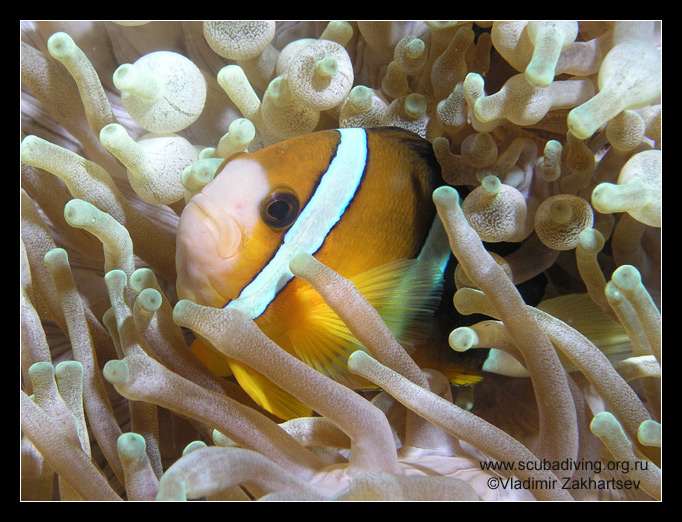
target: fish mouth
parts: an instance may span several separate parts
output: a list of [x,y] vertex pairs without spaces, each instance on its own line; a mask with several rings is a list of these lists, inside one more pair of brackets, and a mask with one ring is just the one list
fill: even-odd
[[209,197],[202,193],[199,193],[192,198],[185,209],[194,214],[196,219],[210,236],[218,257],[225,260],[232,258],[238,254],[244,245],[245,233],[240,223],[226,212]]
[[246,243],[246,234],[240,223],[208,196],[200,193],[194,196],[183,210],[177,229],[177,240],[176,257],[177,273],[176,288],[180,299],[189,299],[205,306],[223,306],[232,296],[235,291],[230,276],[240,257],[239,255]]

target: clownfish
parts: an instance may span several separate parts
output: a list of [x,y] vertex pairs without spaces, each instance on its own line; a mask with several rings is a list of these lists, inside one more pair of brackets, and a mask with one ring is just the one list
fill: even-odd
[[[252,318],[263,332],[282,348],[328,376],[353,386],[353,378],[346,370],[347,357],[362,346],[313,288],[289,272],[289,260],[299,252],[306,252],[351,281],[375,307],[399,342],[406,346],[416,345],[428,335],[428,319],[440,302],[443,273],[450,256],[448,242],[432,201],[432,193],[441,183],[440,168],[429,142],[406,130],[395,128],[323,130],[284,141],[251,153],[237,153],[225,159],[214,179],[189,201],[181,215],[177,231],[177,296],[206,306],[238,308]],[[242,388],[263,408],[284,419],[311,414],[309,408],[245,365],[225,357],[199,338],[191,347],[198,357],[218,375],[233,375]]]

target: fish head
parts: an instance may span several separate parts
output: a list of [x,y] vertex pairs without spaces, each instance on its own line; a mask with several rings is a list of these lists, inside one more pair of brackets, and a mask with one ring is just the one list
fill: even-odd
[[[178,270],[177,288],[180,299],[189,299],[203,305],[219,307],[238,296],[241,290],[253,275],[255,263],[264,255],[263,249],[279,236],[279,231],[268,226],[262,216],[274,215],[271,221],[289,219],[287,202],[278,196],[281,192],[292,193],[286,189],[274,190],[270,179],[261,164],[245,155],[227,162],[215,179],[189,201],[182,213],[177,230],[176,266]],[[295,202],[297,198],[293,195],[289,198]]]
[[235,154],[224,162],[215,178],[190,200],[183,211],[178,224],[176,254],[177,279],[176,286],[179,298],[188,299],[206,306],[219,307],[238,297],[243,288],[256,277],[281,245],[285,232],[296,220],[303,206],[314,190],[318,175],[325,170],[332,152],[333,144],[327,135],[313,139],[293,139],[256,152]]

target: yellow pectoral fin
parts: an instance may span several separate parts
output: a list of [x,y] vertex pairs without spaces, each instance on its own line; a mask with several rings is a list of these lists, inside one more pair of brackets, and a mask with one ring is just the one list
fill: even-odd
[[215,374],[221,377],[226,377],[232,375],[232,372],[228,363],[228,359],[221,353],[217,350],[209,343],[199,338],[197,338],[191,346],[191,350],[202,363],[206,366]]
[[224,377],[233,375],[244,391],[261,407],[279,417],[286,420],[298,417],[312,415],[312,410],[263,376],[244,365],[225,356],[207,342],[197,337],[191,347],[196,356],[214,373],[219,376]]
[[[312,287],[303,284],[296,292],[295,303],[289,298],[282,298],[271,305],[274,320],[258,322],[264,333],[277,342],[283,348],[322,373],[352,388],[369,388],[368,383],[353,376],[347,370],[347,359],[353,351],[364,348],[341,320]],[[439,270],[427,263],[414,260],[401,260],[371,270],[350,279],[358,289],[377,310],[399,342],[406,347],[427,336],[429,329],[429,317],[439,304],[441,275]],[[258,373],[236,361],[226,359],[214,360],[215,351],[204,347],[201,357],[213,368],[227,363],[241,387],[263,408],[284,419],[306,416],[312,413],[308,407]]]
[[312,410],[307,406],[278,386],[273,383],[257,372],[237,361],[229,360],[230,367],[238,383],[253,400],[264,409],[285,420],[289,420],[299,417],[312,416]]
[[296,293],[296,313],[290,315],[286,330],[285,339],[279,339],[282,343],[286,342],[285,349],[296,356],[308,365],[331,378],[354,388],[357,383],[347,370],[347,359],[353,351],[363,348],[344,323],[313,288],[306,285],[298,289]]
[[394,261],[350,278],[360,292],[378,312],[399,343],[408,350],[426,339],[431,331],[432,317],[440,302],[442,290],[442,274],[439,268],[425,261],[412,259]]
[[[399,260],[350,278],[358,290],[378,312],[399,343],[408,349],[428,336],[431,324],[430,319],[440,300],[441,274],[439,270],[428,263],[415,260]],[[305,285],[298,289],[296,297],[298,313],[291,320],[286,332],[290,345],[289,350],[310,366],[338,381],[355,388],[368,387],[368,383],[350,375],[347,370],[347,359],[353,351],[364,348],[334,311],[324,301],[312,287]]]

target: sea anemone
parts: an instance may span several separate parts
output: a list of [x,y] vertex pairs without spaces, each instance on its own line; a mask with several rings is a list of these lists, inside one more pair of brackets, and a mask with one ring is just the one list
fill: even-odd
[[[20,290],[21,370],[21,499],[26,500],[646,500],[661,499],[661,84],[660,23],[575,21],[449,22],[338,21],[324,22],[172,21],[42,22],[21,22],[22,93]],[[367,349],[351,354],[347,369],[373,385],[373,391],[358,392],[332,380],[285,352],[240,311],[207,307],[175,297],[175,232],[182,207],[212,178],[223,158],[323,128],[395,126],[413,131],[431,142],[446,182],[432,196],[458,269],[445,275],[456,291],[446,307],[453,321],[440,333],[451,358],[483,353],[474,384],[451,384],[437,364],[418,364],[395,339],[377,312],[349,281],[307,254],[296,255],[289,268],[317,291]],[[316,413],[284,422],[261,409],[229,378],[217,378],[187,347],[198,334],[226,355],[262,373]]]

